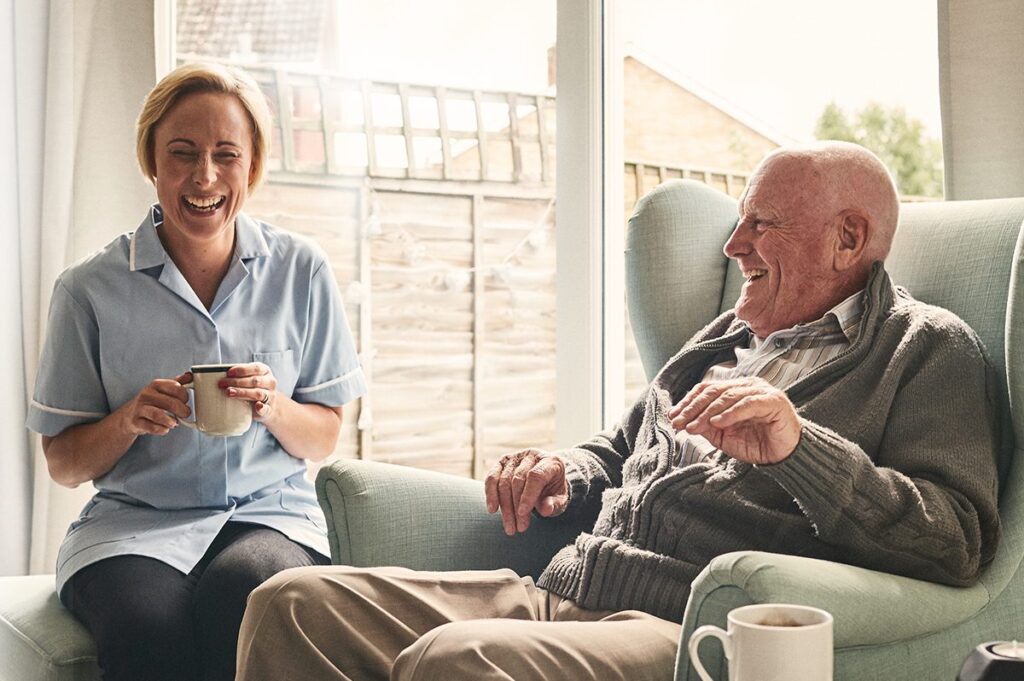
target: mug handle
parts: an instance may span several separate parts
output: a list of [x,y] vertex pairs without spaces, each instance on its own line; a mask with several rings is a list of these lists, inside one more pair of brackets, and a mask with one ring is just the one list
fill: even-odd
[[[197,423],[193,420],[187,420],[182,418],[175,415],[175,419],[182,425],[186,426],[194,430],[198,429]],[[190,389],[194,391],[194,381],[182,385],[186,390]]]
[[710,636],[717,638],[721,641],[727,662],[732,656],[732,642],[728,633],[717,626],[709,625],[704,625],[695,630],[690,637],[688,645],[689,656],[694,667],[702,681],[714,681],[708,673],[700,660],[698,650],[699,644],[705,637]]

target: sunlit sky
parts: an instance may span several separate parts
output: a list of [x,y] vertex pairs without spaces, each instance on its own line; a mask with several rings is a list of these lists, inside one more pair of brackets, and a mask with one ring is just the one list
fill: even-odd
[[[809,139],[821,110],[832,99],[850,113],[871,101],[904,108],[910,115],[923,121],[933,137],[940,134],[935,0],[661,0],[619,0],[618,34],[622,41],[721,98],[767,128],[796,139]],[[540,93],[547,89],[547,48],[555,43],[556,0],[342,0],[342,58],[348,75],[379,80]]]

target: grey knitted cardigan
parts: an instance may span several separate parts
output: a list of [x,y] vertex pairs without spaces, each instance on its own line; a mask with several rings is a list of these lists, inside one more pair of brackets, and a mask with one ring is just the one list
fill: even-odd
[[827,559],[952,585],[970,585],[993,556],[1000,535],[997,508],[997,458],[1005,454],[996,378],[977,335],[953,313],[915,300],[892,284],[882,266],[876,264],[865,292],[864,315],[858,336],[847,350],[786,389],[803,422],[797,449],[782,463],[760,466],[740,462],[719,451],[700,463],[681,466],[667,411],[716,363],[747,342],[749,331],[729,311],[696,335],[665,365],[620,424],[577,447],[559,452],[568,459],[570,502],[564,518],[597,513],[594,528],[557,553],[539,579],[540,586],[592,609],[636,609],[681,622],[692,579],[717,555],[738,550],[758,550]]

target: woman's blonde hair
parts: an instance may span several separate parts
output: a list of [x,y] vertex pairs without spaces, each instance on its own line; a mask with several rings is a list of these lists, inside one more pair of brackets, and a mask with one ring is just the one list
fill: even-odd
[[154,138],[156,127],[181,98],[191,94],[208,92],[229,94],[237,97],[249,115],[253,129],[253,154],[249,190],[255,189],[264,178],[271,140],[272,118],[266,99],[255,80],[241,69],[220,64],[198,62],[183,65],[170,72],[147,95],[136,125],[137,157],[144,176],[155,183],[156,173]]

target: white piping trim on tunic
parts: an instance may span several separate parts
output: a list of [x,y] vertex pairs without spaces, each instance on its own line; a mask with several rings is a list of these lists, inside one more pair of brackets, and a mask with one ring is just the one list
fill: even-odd
[[129,267],[130,271],[135,271],[136,249],[136,239],[138,231],[137,229],[132,235],[130,242],[129,257]]
[[360,366],[344,375],[326,382],[317,385],[294,389],[295,394],[301,394],[313,392],[345,381],[349,379],[362,370]]
[[91,412],[68,410],[61,409],[47,406],[40,403],[33,399],[30,405],[42,411],[60,415],[82,417],[103,417],[107,415],[106,413],[96,412]]

